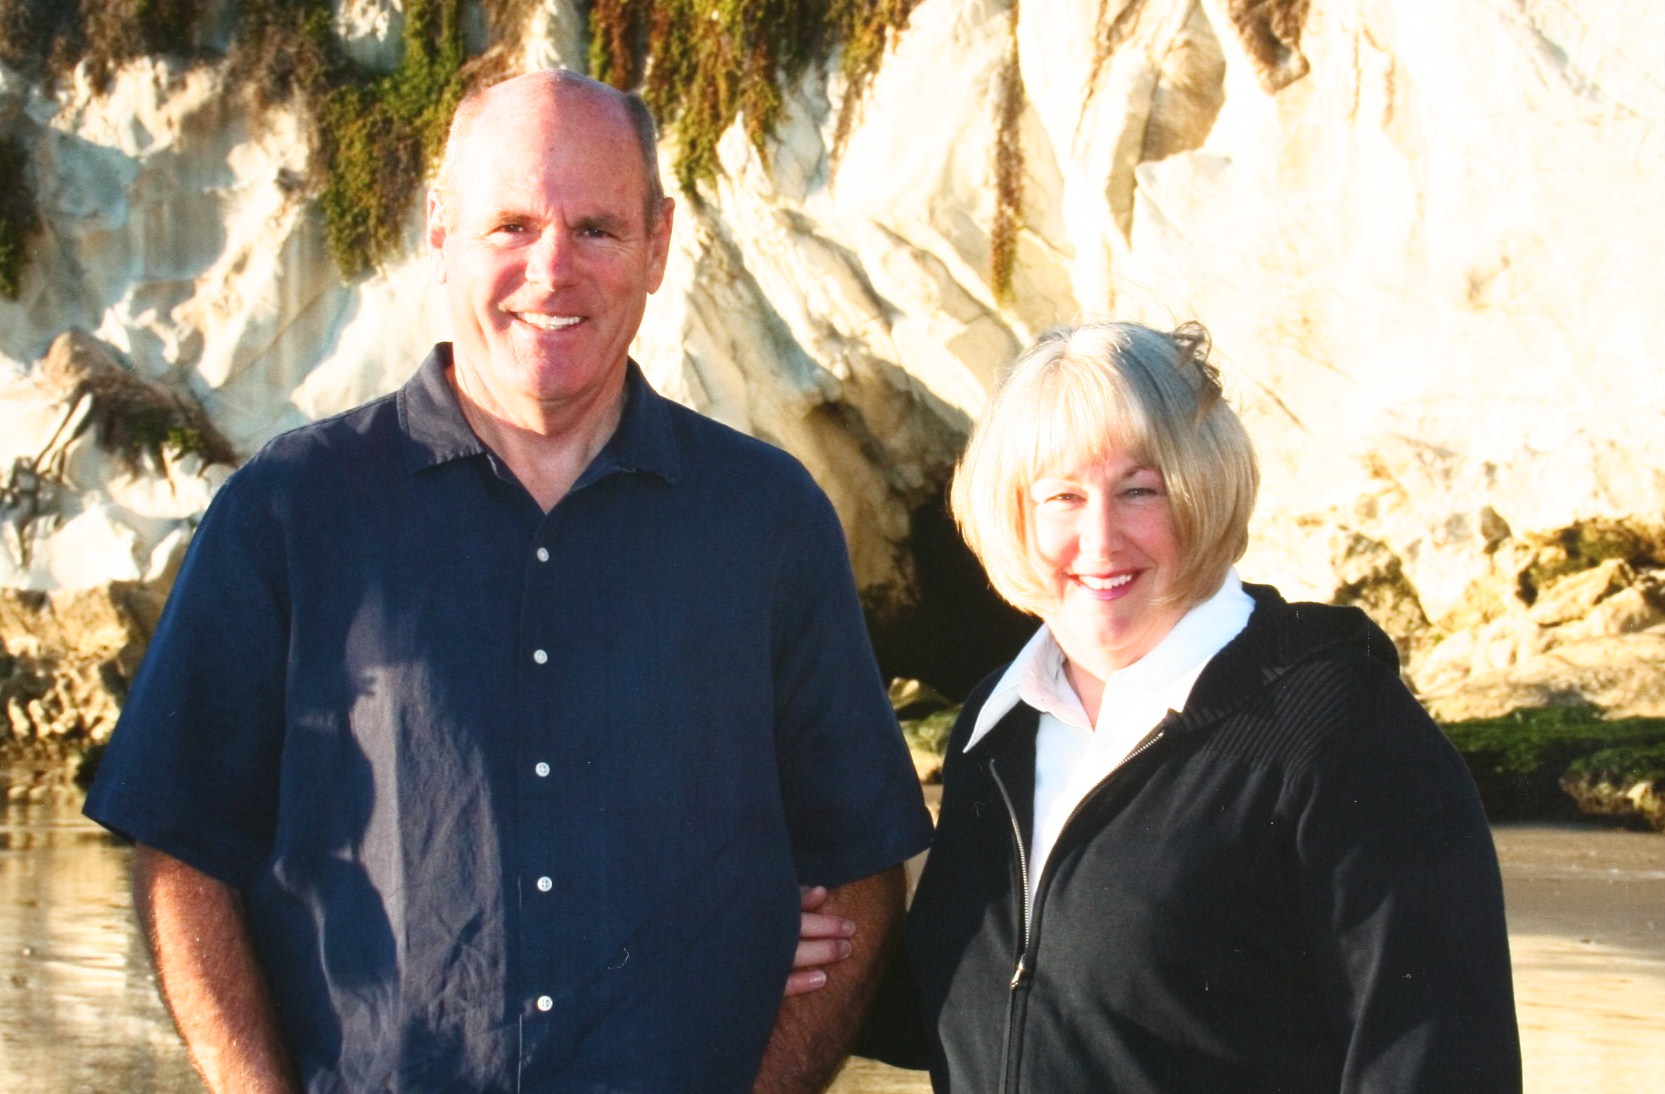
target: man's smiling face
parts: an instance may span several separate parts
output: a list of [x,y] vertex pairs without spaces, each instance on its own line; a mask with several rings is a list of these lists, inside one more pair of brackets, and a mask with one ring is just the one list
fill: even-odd
[[451,315],[458,380],[487,412],[518,424],[614,398],[621,391],[629,344],[641,322],[647,295],[657,290],[664,274],[671,223],[670,202],[650,221],[645,215],[647,180],[640,145],[622,103],[585,86],[524,79],[491,88],[449,166],[442,196],[430,197],[427,234]]

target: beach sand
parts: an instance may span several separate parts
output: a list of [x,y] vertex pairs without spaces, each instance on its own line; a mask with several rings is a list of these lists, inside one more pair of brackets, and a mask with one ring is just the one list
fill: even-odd
[[1558,937],[1527,935],[1510,938],[1516,981],[1517,1017],[1521,1033],[1526,1094],[1569,1094],[1573,1092],[1642,1090],[1654,1087],[1665,1073],[1665,962],[1648,955]]

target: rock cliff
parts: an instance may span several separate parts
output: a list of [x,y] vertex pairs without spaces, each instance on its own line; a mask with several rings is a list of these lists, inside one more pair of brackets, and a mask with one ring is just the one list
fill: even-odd
[[[1665,714],[1665,400],[1653,302],[1665,298],[1665,219],[1655,193],[1665,170],[1665,10],[1642,0],[1470,0],[1047,0],[921,0],[866,89],[844,141],[834,140],[848,87],[829,65],[788,86],[782,119],[760,150],[738,124],[719,141],[716,179],[680,199],[674,257],[634,351],[654,383],[676,399],[791,450],[823,481],[846,523],[858,574],[881,637],[951,613],[973,582],[942,586],[938,492],[1000,366],[1041,329],[1085,314],[1204,324],[1261,453],[1266,481],[1243,574],[1303,597],[1361,603],[1395,634],[1424,700],[1448,718],[1574,700],[1633,714]],[[230,466],[276,432],[394,388],[443,331],[431,302],[412,202],[406,256],[346,282],[329,259],[319,212],[296,188],[311,155],[304,122],[282,107],[252,114],[226,89],[223,64],[154,54],[121,65],[103,88],[83,70],[50,89],[0,65],[0,135],[22,149],[39,221],[15,300],[0,299],[0,613],[11,733],[104,732],[150,618],[197,517]],[[585,26],[571,0],[527,2],[512,66],[583,65]],[[363,64],[396,63],[400,3],[338,3],[334,31]],[[961,617],[949,645],[984,628]],[[96,640],[62,623],[85,615]]]

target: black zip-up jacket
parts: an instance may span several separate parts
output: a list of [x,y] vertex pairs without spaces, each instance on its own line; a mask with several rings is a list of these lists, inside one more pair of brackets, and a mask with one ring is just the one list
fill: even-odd
[[[1173,713],[1075,810],[1044,869],[1026,929],[1024,908],[1033,799],[1037,712],[1021,703],[967,754],[964,745],[998,672],[972,693],[947,748],[940,824],[906,927],[908,962],[915,986],[888,986],[867,1049],[898,1064],[930,1067],[935,1091],[1059,1094],[1094,1091],[1218,1094],[1237,1091],[1518,1092],[1521,1074],[1500,876],[1487,822],[1461,759],[1401,682],[1392,643],[1361,611],[1287,602],[1268,587],[1247,586],[1257,604],[1248,625],[1203,671],[1182,714]],[[920,1016],[905,1015],[912,991]],[[910,1026],[925,1039],[907,1046]]]

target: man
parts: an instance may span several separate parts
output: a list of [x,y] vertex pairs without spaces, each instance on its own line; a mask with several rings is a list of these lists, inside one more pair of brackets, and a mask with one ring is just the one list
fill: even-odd
[[[88,815],[136,841],[135,897],[170,1007],[200,1069],[215,1090],[740,1091],[820,1089],[835,1069],[870,990],[870,972],[901,905],[900,862],[928,840],[928,824],[865,639],[836,516],[795,460],[656,396],[626,352],[665,267],[673,213],[657,182],[652,125],[639,101],[571,73],[538,73],[498,84],[461,105],[428,209],[427,243],[455,331],[400,392],[276,439],[229,480],[204,519],[87,804]],[[779,1000],[794,954],[800,885],[832,888],[821,911],[855,921],[854,956],[829,968],[821,991]]]

